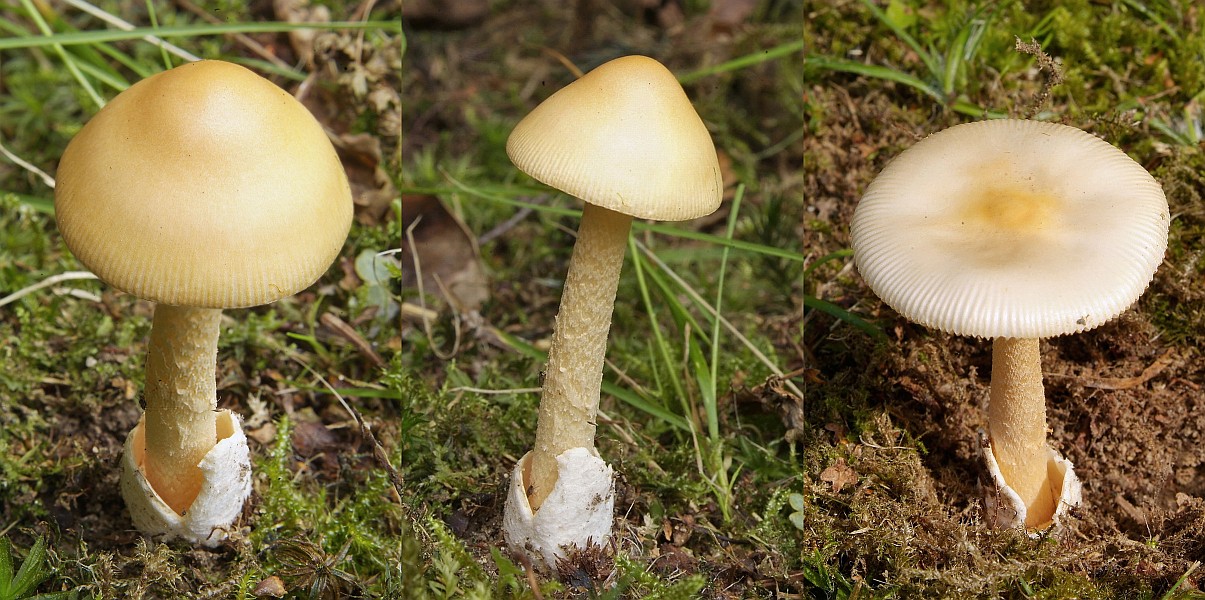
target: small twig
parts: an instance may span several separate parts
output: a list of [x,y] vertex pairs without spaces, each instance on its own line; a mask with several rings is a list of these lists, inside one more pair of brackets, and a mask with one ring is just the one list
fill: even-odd
[[1028,119],[1037,115],[1050,96],[1051,89],[1064,82],[1064,74],[1058,61],[1042,50],[1040,45],[1033,37],[1029,43],[1022,42],[1019,37],[1015,37],[1015,51],[1034,56],[1040,71],[1046,73],[1046,78],[1040,92],[1026,112],[1024,117]]
[[1135,377],[1113,378],[1100,378],[1084,383],[1085,387],[1109,390],[1117,390],[1128,389],[1142,385],[1159,374],[1174,363],[1176,359],[1173,349],[1168,349],[1154,362],[1143,370],[1141,374]]
[[0,154],[2,154],[12,162],[19,166],[36,175],[43,181],[43,183],[52,189],[55,187],[55,179],[44,171],[13,153],[0,142]]
[[530,207],[523,207],[511,217],[478,237],[477,244],[480,246],[484,245],[502,235],[512,229],[529,216],[534,210]]
[[873,448],[883,450],[908,450],[912,448],[904,446],[883,446],[878,444],[872,440],[867,439],[864,434],[859,436],[859,441],[862,445]]
[[406,302],[401,302],[401,313],[403,317],[414,319],[420,321],[438,318],[438,312],[431,309]]
[[336,315],[329,313],[325,313],[319,318],[320,322],[348,341],[354,346],[377,367],[385,366],[385,362],[379,354],[374,350],[369,342],[347,323]]
[[1111,377],[1107,378],[1087,377],[1072,374],[1060,373],[1043,373],[1044,377],[1078,380],[1084,387],[1109,390],[1120,390],[1133,388],[1143,384],[1157,376],[1178,360],[1173,349],[1169,349],[1143,370],[1138,376],[1130,377]]
[[527,581],[531,589],[536,600],[543,600],[542,592],[540,590],[539,583],[530,559],[525,552],[518,552],[513,555],[525,572]]
[[584,74],[582,70],[578,67],[567,57],[563,54],[549,47],[542,47],[540,51],[552,57],[562,64],[568,71],[573,74],[575,78],[581,78]]
[[4,306],[36,291],[56,285],[64,281],[92,279],[99,279],[96,275],[87,271],[71,271],[52,276],[37,283],[26,287],[0,299],[0,306]]
[[422,219],[420,214],[405,230],[407,241],[411,251],[412,261],[415,271],[415,278],[420,306],[423,311],[420,315],[424,331],[431,345],[432,352],[442,360],[448,360],[455,356],[459,349],[460,335],[458,314],[454,315],[453,323],[455,336],[451,353],[445,353],[436,346],[425,302],[425,295],[421,265],[413,232]]
[[523,388],[501,389],[488,389],[465,386],[459,386],[447,389],[450,392],[467,392],[486,395],[529,394],[542,392],[542,388]]
[[645,387],[633,379],[624,371],[617,366],[609,359],[604,358],[605,365],[626,385],[637,393],[643,395],[650,395]]

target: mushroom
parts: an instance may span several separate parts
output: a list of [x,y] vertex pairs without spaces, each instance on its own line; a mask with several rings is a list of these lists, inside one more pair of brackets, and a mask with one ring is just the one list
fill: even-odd
[[684,220],[709,214],[719,207],[722,185],[716,152],[708,131],[674,76],[656,60],[641,56],[628,56],[605,63],[549,97],[516,126],[507,142],[507,153],[516,166],[536,179],[583,200],[585,204],[564,287],[544,379],[534,449],[520,460],[512,476],[512,491],[507,501],[504,528],[509,544],[518,550],[533,549],[551,569],[566,545],[585,548],[590,542],[601,545],[610,534],[614,488],[610,468],[598,457],[594,441],[605,351],[618,283],[632,218]]
[[997,120],[958,125],[930,136],[898,155],[872,182],[856,208],[850,231],[855,261],[865,281],[880,298],[910,320],[945,332],[993,339],[992,383],[989,397],[987,462],[1006,503],[995,517],[999,524],[1035,530],[1058,524],[1068,508],[1079,503],[1080,485],[1069,462],[1048,446],[1038,339],[1089,330],[1115,317],[1137,300],[1149,283],[1166,250],[1170,216],[1163,190],[1147,171],[1114,146],[1074,127],[1027,120]]
[[343,168],[320,123],[290,94],[243,67],[220,61],[199,61],[156,74],[120,93],[77,133],[60,160],[55,196],[56,221],[69,250],[102,280],[124,292],[156,302],[146,362],[145,413],[126,441],[122,491],[137,526],[146,533],[180,537],[197,544],[216,545],[239,513],[251,489],[248,447],[236,414],[216,407],[216,358],[221,310],[270,303],[308,287],[325,271],[343,246],[353,216],[350,190]]

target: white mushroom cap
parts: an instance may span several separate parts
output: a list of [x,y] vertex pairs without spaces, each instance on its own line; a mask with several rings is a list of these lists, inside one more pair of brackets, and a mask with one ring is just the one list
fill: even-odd
[[1117,148],[1079,129],[1057,124],[1020,120],[997,120],[958,125],[930,136],[897,156],[871,184],[856,209],[850,231],[855,259],[862,276],[880,298],[910,320],[951,333],[984,337],[1042,338],[1091,329],[1116,316],[1138,299],[1149,283],[1165,252],[1171,215],[1162,189],[1148,172]]
[[285,91],[242,66],[212,60],[187,64],[149,77],[122,92],[88,122],[70,142],[59,164],[55,198],[56,220],[67,245],[81,262],[112,286],[145,299],[175,305],[211,308],[235,308],[272,302],[306,288],[323,274],[341,249],[350,226],[353,208],[349,184],[338,156],[323,129],[306,108]]
[[672,73],[657,61],[643,56],[627,56],[607,62],[553,94],[519,122],[508,139],[507,153],[517,167],[538,180],[592,204],[639,218],[673,221],[691,219],[715,212],[721,202],[722,182],[718,159],[710,134]]

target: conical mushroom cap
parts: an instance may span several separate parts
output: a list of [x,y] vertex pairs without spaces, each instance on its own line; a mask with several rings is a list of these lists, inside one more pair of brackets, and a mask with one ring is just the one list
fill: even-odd
[[158,303],[209,308],[231,308],[269,303],[313,284],[337,256],[349,230],[353,208],[345,172],[325,132],[306,108],[283,90],[241,66],[219,61],[200,61],[162,72],[130,86],[96,114],[70,142],[59,164],[54,206],[60,231],[73,254],[104,281],[123,291]]
[[1114,146],[1074,127],[1025,120],[997,120],[958,125],[930,136],[899,155],[871,183],[855,211],[851,231],[855,260],[862,276],[878,296],[910,320],[951,333],[984,337],[1042,338],[1090,329],[1118,315],[1135,301],[1147,287],[1166,250],[1170,214],[1162,188],[1147,171]]
[[508,139],[507,152],[514,164],[533,178],[597,206],[641,218],[674,221],[694,218],[715,212],[721,201],[722,183],[718,160],[710,134],[672,73],[654,59],[630,55],[604,64],[553,94],[519,122]]

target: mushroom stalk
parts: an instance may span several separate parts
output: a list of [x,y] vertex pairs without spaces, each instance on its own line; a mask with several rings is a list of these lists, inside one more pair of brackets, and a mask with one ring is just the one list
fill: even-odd
[[535,442],[527,478],[530,506],[537,510],[551,491],[558,478],[556,457],[568,449],[580,447],[593,450],[605,352],[616,293],[632,219],[629,215],[586,203],[569,265],[545,372]]
[[178,514],[183,515],[199,492],[203,479],[199,464],[216,442],[216,360],[221,310],[158,304],[155,309],[148,350],[145,392],[146,477],[160,497]]
[[1050,522],[1056,509],[1055,494],[1048,473],[1049,454],[1046,439],[1046,415],[1038,339],[996,338],[993,344],[993,362],[988,417],[991,446],[1004,481],[1017,493],[1027,508],[1025,523],[1027,529],[1039,528]]

